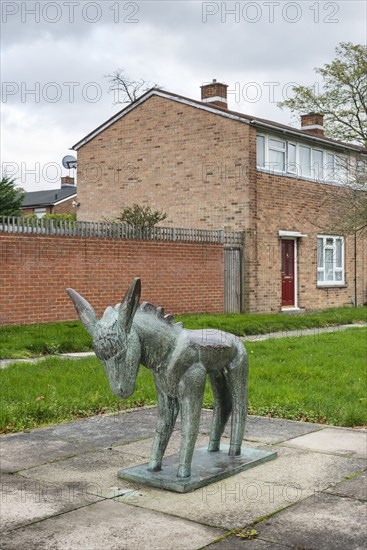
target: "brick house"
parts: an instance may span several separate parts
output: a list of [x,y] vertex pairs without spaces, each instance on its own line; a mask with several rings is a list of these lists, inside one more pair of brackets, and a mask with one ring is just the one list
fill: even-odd
[[227,85],[215,81],[201,87],[201,101],[187,98],[167,91],[152,89],[86,136],[72,148],[78,152],[78,220],[95,221],[115,217],[124,206],[138,203],[167,212],[165,226],[244,231],[245,240],[241,276],[242,310],[250,312],[273,312],[283,310],[315,309],[366,302],[366,288],[367,242],[363,236],[343,235],[338,228],[338,206],[345,202],[351,191],[342,184],[343,162],[348,159],[355,164],[357,159],[366,159],[367,149],[333,140],[324,135],[322,114],[304,115],[299,129],[227,109]]
[[61,188],[29,192],[25,196],[21,208],[23,217],[32,214],[36,214],[38,218],[42,218],[45,214],[72,214],[76,212],[75,205],[77,198],[77,194],[76,185],[74,185],[74,178],[67,176],[61,178]]

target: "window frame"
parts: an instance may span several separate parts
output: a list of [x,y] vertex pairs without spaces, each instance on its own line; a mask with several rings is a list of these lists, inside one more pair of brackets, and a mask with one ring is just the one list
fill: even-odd
[[[256,139],[256,164],[257,168],[262,168],[263,170],[266,166],[266,135],[261,134],[257,134]],[[263,164],[259,164],[259,138],[263,139],[262,140],[263,151],[262,152],[264,162]]]
[[[266,148],[268,152],[268,158],[266,163],[265,161],[265,168],[268,164],[270,171],[280,173],[282,174],[286,173],[287,163],[287,139],[282,139],[269,135],[267,141],[267,146]],[[273,165],[277,163],[270,161],[270,151],[281,153],[284,157],[283,168],[275,168]],[[269,144],[271,140],[280,142],[284,143],[284,147],[280,147]]]
[[[316,267],[316,281],[317,287],[326,287],[345,286],[345,241],[343,236],[337,235],[317,235],[317,245],[316,252],[317,256]],[[333,280],[326,280],[325,255],[325,250],[333,250]],[[337,245],[336,244],[337,240],[341,240],[341,267],[336,267],[336,250]],[[322,248],[323,254],[322,263],[322,267],[319,267],[319,240],[322,239]],[[341,279],[336,279],[336,273],[341,273]],[[319,280],[319,273],[323,273],[323,280]],[[331,239],[333,240],[332,246],[326,242]]]
[[[302,141],[297,141],[293,139],[288,139],[273,133],[269,133],[257,132],[256,137],[261,139],[263,150],[264,165],[258,164],[258,144],[260,140],[256,140],[256,167],[259,171],[263,171],[280,175],[299,178],[324,184],[331,184],[341,186],[345,186],[345,175],[340,174],[338,170],[338,158],[340,157],[349,164],[352,158],[344,153],[339,153],[332,151],[317,144],[314,146]],[[300,164],[300,148],[303,147],[310,150],[310,161],[309,174],[303,174]],[[270,163],[269,156],[269,150],[271,150],[283,153],[285,158],[284,169],[274,167],[274,163]],[[314,152],[322,152],[322,166],[315,170]],[[295,147],[295,153],[296,161],[294,167],[294,162],[289,161],[289,153],[290,147]],[[270,146],[270,140],[280,141],[285,143],[285,148]],[[319,170],[320,174],[316,174]]]
[[[286,156],[287,154],[286,163],[286,169],[287,173],[293,174],[298,176],[299,174],[299,169],[298,171],[299,166],[298,157],[298,150],[297,143],[292,141],[287,141],[286,144]],[[294,163],[289,161],[289,151],[290,147],[294,147],[295,149],[295,161]],[[289,166],[295,165],[295,170],[291,170]]]
[[34,214],[36,215],[38,219],[42,219],[47,213],[47,208],[45,207],[37,207],[39,208],[34,208]]

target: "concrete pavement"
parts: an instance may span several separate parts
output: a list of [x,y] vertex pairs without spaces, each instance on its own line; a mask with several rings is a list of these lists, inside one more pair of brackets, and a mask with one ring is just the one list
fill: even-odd
[[[147,461],[155,426],[156,408],[115,415],[106,415],[0,437],[1,475],[1,550],[35,549],[46,550],[145,550],[196,549],[209,547],[213,550],[314,549],[364,549],[366,545],[367,479],[367,431],[249,416],[245,438],[245,446],[278,452],[278,459],[190,493],[180,494],[120,480],[116,475],[119,469]],[[207,444],[211,415],[210,411],[203,411],[198,446]],[[180,427],[179,422],[169,444],[168,455],[177,452],[179,447]]]

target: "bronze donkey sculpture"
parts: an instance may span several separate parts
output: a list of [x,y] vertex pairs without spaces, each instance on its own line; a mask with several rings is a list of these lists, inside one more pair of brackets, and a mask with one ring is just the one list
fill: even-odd
[[172,314],[164,316],[164,310],[146,302],[139,307],[141,288],[140,278],[136,278],[130,286],[121,304],[106,309],[100,321],[97,317],[95,311],[87,301],[71,288],[67,290],[83,324],[93,338],[93,346],[97,357],[103,362],[112,392],[122,398],[127,398],[133,394],[140,364],[152,370],[157,392],[158,420],[148,470],[160,471],[163,457],[180,409],[182,425],[178,473],[179,479],[191,476],[191,465],[194,448],[198,433],[206,376],[208,374],[214,398],[214,408],[208,452],[219,451],[221,438],[229,417],[232,412],[229,456],[240,456],[247,410],[248,362],[246,350],[238,337],[218,330],[205,329],[199,330],[185,330],[181,323],[174,323]]

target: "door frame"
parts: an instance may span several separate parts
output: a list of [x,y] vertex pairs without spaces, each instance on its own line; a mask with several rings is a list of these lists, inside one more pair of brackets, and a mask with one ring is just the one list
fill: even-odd
[[[290,240],[294,241],[294,306],[282,306],[282,288],[281,291],[281,310],[287,311],[292,310],[299,309],[298,304],[298,244],[297,237],[291,236],[282,235],[280,238],[281,247],[280,248],[280,262],[282,262],[282,252],[283,248],[282,243],[283,240]],[[281,280],[281,286],[282,284],[282,278]]]

